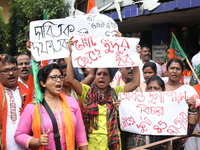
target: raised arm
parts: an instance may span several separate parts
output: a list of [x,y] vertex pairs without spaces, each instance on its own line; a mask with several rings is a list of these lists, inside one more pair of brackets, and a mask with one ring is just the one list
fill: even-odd
[[28,51],[28,53],[29,51],[31,55],[31,59],[35,59],[34,58],[32,55],[31,50],[31,45],[32,43],[29,39],[26,43],[26,48]]
[[122,33],[120,31],[114,30],[116,32],[115,36],[118,37],[122,37]]
[[138,67],[133,67],[133,76],[132,81],[126,84],[124,88],[124,92],[131,92],[135,90],[140,84],[140,76],[139,67],[137,66]]
[[95,68],[90,68],[90,72],[86,78],[81,82],[84,84],[91,85],[94,80],[94,72]]
[[67,80],[70,85],[74,90],[77,94],[77,95],[81,95],[82,93],[82,87],[81,83],[77,81],[74,77],[74,71],[72,63],[72,45],[75,43],[71,40],[73,39],[73,35],[69,40],[68,42],[69,56],[67,66],[68,64],[67,69],[67,74],[66,72],[67,76]]

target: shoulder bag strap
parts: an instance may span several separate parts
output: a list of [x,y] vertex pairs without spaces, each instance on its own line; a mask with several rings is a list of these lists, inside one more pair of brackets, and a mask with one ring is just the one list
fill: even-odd
[[46,110],[48,114],[51,119],[53,127],[54,137],[56,148],[56,150],[61,150],[60,138],[60,134],[59,133],[56,119],[52,111],[45,100],[43,98],[42,104]]

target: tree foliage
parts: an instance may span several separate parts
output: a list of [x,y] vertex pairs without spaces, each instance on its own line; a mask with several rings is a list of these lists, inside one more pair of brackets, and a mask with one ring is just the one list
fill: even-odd
[[65,2],[64,4],[64,0],[12,0],[16,2],[17,1],[18,3],[20,8],[25,15],[25,17],[29,18],[30,21],[37,20],[41,20],[43,17],[43,10],[45,9],[47,14],[49,18],[53,19],[54,18],[59,18],[66,17],[67,15],[67,7]]
[[2,14],[2,9],[4,8],[0,7],[0,52],[7,52],[7,44],[6,46],[7,40],[6,42],[7,38],[7,27],[5,23],[4,18]]
[[26,51],[25,46],[26,41],[28,40],[28,36],[29,26],[30,21],[38,20],[42,20],[43,18],[43,12],[45,9],[49,19],[62,18],[67,16],[68,15],[67,6],[64,2],[64,0],[10,0],[10,11],[11,15],[9,20],[8,29],[8,38],[9,54],[14,55],[15,55],[19,52],[24,52]]

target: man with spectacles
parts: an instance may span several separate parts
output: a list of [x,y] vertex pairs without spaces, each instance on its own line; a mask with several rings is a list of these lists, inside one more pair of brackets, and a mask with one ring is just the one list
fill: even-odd
[[0,119],[0,149],[15,150],[19,150],[23,149],[22,147],[15,143],[14,138],[15,131],[18,125],[19,120],[20,116],[20,110],[23,104],[23,96],[26,95],[27,91],[22,84],[18,83],[18,73],[17,62],[15,58],[11,56],[7,55],[3,58],[1,58],[0,67]]
[[19,74],[18,82],[21,82],[28,90],[28,79],[30,72],[30,67],[31,69],[30,62],[30,57],[28,55],[24,54],[21,54],[17,56],[16,59],[18,64]]

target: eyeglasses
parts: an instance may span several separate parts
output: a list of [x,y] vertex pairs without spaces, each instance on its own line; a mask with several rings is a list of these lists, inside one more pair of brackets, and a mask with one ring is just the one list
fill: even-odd
[[13,67],[15,68],[7,69],[0,71],[2,74],[7,75],[11,72],[10,71],[14,74],[15,73],[19,70],[18,69],[17,67]]
[[53,81],[57,81],[58,79],[59,78],[62,82],[64,80],[65,76],[61,75],[57,76],[58,75],[51,75],[53,76],[48,76],[49,79],[50,77]]

